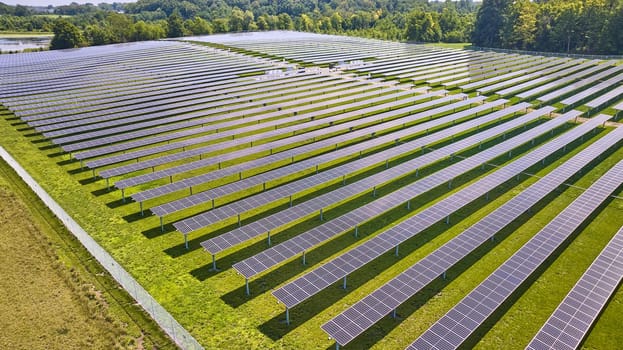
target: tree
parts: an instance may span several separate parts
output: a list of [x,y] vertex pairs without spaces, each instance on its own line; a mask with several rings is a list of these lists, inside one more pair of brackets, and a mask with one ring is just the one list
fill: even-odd
[[75,25],[62,18],[60,18],[55,21],[53,29],[54,35],[53,39],[51,41],[50,50],[73,48],[82,46],[86,43],[79,29]]
[[501,47],[502,45],[501,34],[505,24],[504,18],[507,14],[508,8],[510,4],[510,0],[483,0],[483,2],[477,13],[474,31],[472,35],[472,41],[476,46],[489,47]]
[[532,49],[535,45],[537,26],[537,5],[529,0],[517,0],[509,7],[508,16],[505,20],[505,26],[501,35],[502,44],[504,47],[525,50]]
[[172,38],[184,36],[184,32],[183,21],[181,16],[178,11],[174,11],[168,18],[168,37]]
[[441,31],[439,26],[433,17],[433,14],[417,10],[415,10],[406,15],[405,36],[407,40],[419,42],[438,42],[441,38]]

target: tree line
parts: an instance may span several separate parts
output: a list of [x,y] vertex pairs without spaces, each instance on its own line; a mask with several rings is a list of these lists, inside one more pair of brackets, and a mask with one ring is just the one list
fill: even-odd
[[341,34],[389,40],[417,42],[471,42],[476,46],[512,49],[594,54],[623,54],[623,0],[484,0],[478,3],[472,0],[444,1],[410,0],[186,0],[139,0],[135,3],[91,4],[80,5],[76,3],[55,7],[53,16],[37,16],[27,7],[0,4],[0,31],[53,31],[60,39],[53,42],[52,48],[58,48],[116,43],[203,34],[266,30],[293,30],[332,34]]
[[623,54],[623,0],[543,0],[539,1],[521,0],[484,0],[477,14],[472,40],[473,44],[477,46],[527,50],[588,54]]

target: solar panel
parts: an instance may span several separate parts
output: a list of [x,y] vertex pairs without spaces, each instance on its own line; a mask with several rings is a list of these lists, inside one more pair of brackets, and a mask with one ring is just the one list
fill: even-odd
[[590,77],[573,83],[568,86],[558,89],[538,98],[539,101],[546,102],[550,101],[565,95],[573,91],[594,83],[601,79],[617,73],[623,70],[623,66],[615,66],[608,69],[599,73],[591,75]]
[[545,323],[526,348],[531,350],[544,349],[572,350],[580,348],[580,344],[620,283],[623,278],[623,228],[621,228],[610,241]]
[[[404,138],[399,135],[392,133],[381,138],[375,138],[367,143],[362,143],[303,161],[240,180],[236,182],[222,186],[152,208],[152,212],[160,217],[203,203],[238,192],[245,191],[247,195],[253,192],[248,190],[255,186],[265,184],[280,178],[296,176],[295,174],[305,170],[351,156],[365,152],[370,149],[378,148],[385,144],[393,144],[397,138]],[[339,177],[348,176],[363,170],[376,164],[380,164],[388,160],[420,149],[421,145],[426,145],[429,140],[420,140],[395,147],[390,150],[382,151],[371,156],[324,171],[318,175],[318,181],[326,182]],[[422,132],[484,110],[490,109],[505,103],[505,101],[496,101],[492,104],[484,104],[469,110],[415,126],[401,133],[408,136],[407,132],[416,133]],[[295,192],[290,192],[290,188],[296,188],[300,185],[294,181],[276,189],[275,192],[284,193],[295,196]],[[462,124],[460,128],[454,128],[456,133],[462,132],[470,126]],[[318,186],[315,179],[308,178],[299,181],[303,183],[313,181]],[[517,110],[524,109],[528,106],[517,106]],[[442,132],[443,138],[448,134]],[[273,196],[280,197],[279,193]]]
[[502,90],[495,92],[501,96],[505,96],[511,94],[515,94],[520,91],[525,90],[533,86],[537,86],[550,81],[576,73],[576,75],[579,70],[581,74],[587,68],[593,68],[600,61],[594,60],[575,65],[569,68],[554,72],[551,74],[544,75],[539,77],[520,84],[517,84]]
[[[265,152],[300,142],[308,142],[315,139],[316,137],[321,138],[326,137],[330,133],[346,130],[348,130],[352,127],[357,129],[364,119],[353,121],[293,136],[288,138],[249,147],[238,151],[213,157],[207,159],[191,162],[152,173],[149,177],[151,179],[159,179],[166,176],[170,176],[209,165],[217,164],[221,162],[251,155],[260,152]],[[105,170],[100,172],[100,176],[106,178],[124,174],[175,161],[200,155],[204,153],[208,150],[213,151],[221,150],[221,146],[217,145],[215,146],[208,146],[175,154],[152,159],[134,164],[127,165]],[[431,106],[443,104],[461,97],[462,96],[452,95],[422,103],[420,103],[381,114],[377,114],[373,120],[379,123],[383,123],[387,119],[394,119],[398,115],[427,108]],[[389,122],[377,127],[400,126],[413,120],[413,115],[402,119]],[[250,142],[253,141],[248,136],[246,141]],[[448,106],[435,109],[448,108],[453,108]],[[241,143],[243,139],[238,139],[238,143]],[[400,101],[395,105],[401,105]]]
[[[119,117],[107,115],[133,110],[142,110],[152,108],[159,105],[167,104],[166,109],[172,109],[178,106],[186,106],[180,103],[192,99],[193,104],[198,104],[203,101],[210,102],[235,98],[250,95],[257,95],[260,88],[264,94],[269,90],[265,88],[275,87],[275,82],[259,83],[253,80],[249,80],[241,82],[237,81],[230,83],[217,82],[204,80],[208,82],[197,81],[190,90],[188,86],[169,89],[163,89],[156,92],[152,91],[133,95],[130,102],[126,96],[122,96],[107,103],[89,103],[77,102],[82,107],[69,110],[59,110],[57,106],[29,111],[29,114],[37,115],[43,113],[50,118],[33,120],[28,122],[29,126],[37,127],[37,131],[46,131],[68,126],[78,125],[108,120]],[[305,76],[303,80],[299,79],[285,81],[277,89],[295,88],[328,80],[336,80],[331,77],[317,79],[313,76]],[[139,113],[134,111],[134,114],[124,114],[121,116],[130,116]],[[20,119],[27,121],[23,112]],[[51,124],[47,129],[40,126]],[[66,124],[72,120],[75,124]],[[261,96],[253,96],[253,98],[261,98]],[[57,111],[55,114],[48,110]]]
[[539,86],[524,92],[515,95],[523,99],[524,99],[544,92],[555,88],[575,81],[578,79],[588,76],[592,76],[596,72],[604,70],[610,66],[606,64],[598,64],[592,67],[556,80],[550,82]]
[[456,348],[504,302],[553,252],[587,219],[589,215],[623,183],[623,160],[612,168],[589,188],[577,198],[512,256],[455,306],[412,343],[409,349],[434,348],[442,346]]
[[[561,101],[562,104],[567,105],[573,105],[579,102],[615,85],[623,81],[623,74],[619,74],[603,82],[591,87],[582,90],[578,93],[567,98]],[[590,82],[594,82],[594,78],[590,78]]]
[[592,108],[597,108],[606,104],[616,99],[620,98],[623,94],[623,85],[621,85],[606,93],[602,94],[598,97],[586,103],[585,105]]
[[[450,181],[459,174],[471,169],[469,163],[481,164],[483,154],[474,159],[466,160],[450,166],[430,176],[406,186],[379,199],[362,206],[280,244],[270,248],[256,255],[233,265],[236,270],[246,278],[250,278],[284,261],[313,248],[321,243],[368,221],[397,206],[401,205],[434,188]],[[435,150],[419,158],[417,162],[411,163],[412,167],[420,167],[431,161],[453,154],[462,147],[477,144],[494,136],[512,130],[554,110],[554,107],[546,107],[483,132],[475,135],[456,144]],[[294,215],[287,212],[292,209],[287,209],[225,234],[233,236],[240,241],[240,237],[250,238],[249,226],[256,225],[272,230],[276,228],[285,221],[284,216],[291,220]],[[323,195],[309,202],[305,202],[296,206],[297,213],[310,214],[318,211],[317,202],[325,202],[322,197],[331,195]],[[493,157],[513,147],[512,141],[491,152],[489,156]],[[227,247],[222,244],[211,246],[203,244],[207,251],[214,254]],[[552,128],[563,120],[542,127],[544,132],[546,127]],[[500,116],[509,111],[506,110],[494,113]],[[223,237],[220,242],[228,240]],[[343,191],[348,193],[347,188]]]
[[[79,125],[66,129],[43,132],[43,136],[47,138],[55,138],[51,141],[57,144],[69,143],[111,134],[125,132],[170,123],[231,111],[237,111],[242,110],[243,116],[267,110],[275,109],[302,104],[321,99],[342,96],[351,91],[356,92],[366,89],[364,82],[353,82],[312,92],[307,91],[286,96],[281,92],[274,93],[277,97],[263,100],[239,101],[235,99],[203,103],[212,99],[194,101],[202,104],[192,105],[182,103],[173,110],[159,112],[163,107],[156,107],[140,110],[136,116],[128,116],[118,120],[108,120],[107,116],[99,117],[107,120],[95,124]],[[130,111],[113,115],[115,117],[137,114]],[[334,92],[321,95],[316,95],[330,91]],[[301,99],[297,98],[306,96],[313,96]],[[353,90],[342,91],[347,88],[351,88]],[[228,114],[220,117],[227,118]],[[65,136],[73,134],[75,136]],[[248,108],[257,108],[246,110]]]
[[[208,140],[229,137],[233,135],[260,131],[272,127],[276,129],[280,126],[296,122],[301,122],[324,117],[351,109],[366,107],[372,105],[380,105],[385,102],[414,94],[410,91],[400,91],[396,93],[391,90],[373,90],[369,92],[332,100],[332,102],[341,105],[307,113],[298,113],[291,117],[288,112],[279,111],[246,118],[242,121],[236,120],[177,132],[169,134],[146,138],[88,151],[78,153],[73,156],[77,159],[84,159],[108,154],[117,151],[126,151],[130,149],[170,140],[211,132],[216,133],[205,138],[200,137],[142,150],[138,153],[126,153],[127,160],[142,156],[142,154],[154,154],[169,149],[176,149]],[[314,123],[304,123],[302,127],[310,127]],[[220,131],[235,126],[240,126],[236,129]],[[407,98],[400,101],[406,103],[410,100]],[[276,120],[271,120],[280,116],[283,117]],[[130,158],[130,154],[139,154]],[[244,127],[243,123],[252,125]],[[344,118],[336,118],[339,120]]]
[[[251,209],[258,209],[261,205],[265,205],[277,200],[287,198],[291,195],[339,177],[340,178],[346,174],[352,173],[356,169],[360,169],[360,164],[363,163],[365,167],[372,166],[372,160],[383,162],[392,157],[385,152],[382,160],[378,153],[373,156],[364,158],[359,162],[351,162],[318,174],[311,177],[289,183],[283,186],[271,189],[259,194],[215,209],[208,212],[185,219],[174,224],[175,228],[184,233],[187,233],[206,226],[245,212]],[[435,114],[431,109],[427,111],[407,117],[412,121],[420,120]],[[414,147],[411,142],[400,147]],[[403,125],[404,120],[398,120],[398,125]],[[425,131],[426,127],[420,130]]]
[[[447,197],[399,224],[376,236],[355,248],[297,279],[275,290],[272,294],[288,308],[295,306],[352,272],[420,232],[443,219],[447,219],[449,215],[495,188],[509,179],[524,171],[531,166],[597,126],[607,120],[610,116],[600,116],[583,124],[564,134],[465,188]],[[529,141],[532,137],[523,136],[524,141]]]
[[618,129],[597,141],[552,171],[535,183],[433,252],[322,326],[325,331],[340,345],[345,345],[416,294],[481,245],[561,185],[574,174],[584,168],[593,160],[623,139],[623,129]]

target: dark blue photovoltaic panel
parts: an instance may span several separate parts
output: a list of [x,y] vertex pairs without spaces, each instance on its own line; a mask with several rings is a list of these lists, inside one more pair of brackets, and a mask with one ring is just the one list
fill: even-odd
[[[508,225],[583,168],[598,156],[605,152],[623,139],[623,128],[619,128],[594,143],[529,187],[503,205],[423,259],[382,286],[322,326],[325,331],[340,345],[345,345],[409,299],[501,230]],[[357,328],[357,332],[349,331]]]
[[[366,192],[391,180],[405,176],[417,169],[450,156],[459,151],[477,145],[481,142],[512,129],[512,125],[523,125],[528,121],[537,118],[540,112],[535,112],[524,118],[519,118],[502,126],[491,129],[429,153],[380,173],[347,185],[315,198],[256,221],[252,224],[241,227],[202,243],[203,247],[213,255],[255,237],[267,231],[276,229],[287,224],[318,213],[322,209],[327,209],[352,197]],[[352,211],[345,215],[298,236],[281,247],[277,246],[266,251],[254,261],[258,261],[262,259],[273,261],[275,264],[292,256],[291,251],[302,253],[313,242],[312,246],[352,228],[358,223],[362,223],[372,217],[385,211],[435,187],[437,183],[443,183],[463,173],[467,169],[459,169],[455,166],[451,166],[419,182]],[[256,268],[249,266],[255,262],[249,261],[237,265],[243,275],[259,273]],[[497,120],[510,111],[502,111],[483,118],[491,120]],[[278,250],[282,253],[279,258],[275,258],[271,253]],[[440,135],[432,134],[431,139]],[[268,266],[259,261],[258,265]],[[445,129],[450,133],[454,130]]]
[[605,200],[623,183],[623,161],[621,161],[600,178],[588,189],[577,198],[512,256],[454,307],[411,344],[410,349],[456,348],[460,345],[555,251],[601,204]]
[[[450,166],[365,205],[355,209],[345,214],[253,256],[233,265],[234,268],[246,278],[250,278],[276,265],[308,250],[334,237],[368,221],[375,217],[449,181],[469,169],[471,159]],[[244,226],[220,236],[242,237],[248,239],[252,238],[254,232],[250,232],[252,226],[256,225],[269,229],[274,229],[292,220],[303,218],[296,216],[309,215],[319,210],[318,202],[326,208],[340,199],[341,190],[336,190],[336,194],[325,194],[291,208],[258,220],[252,224]],[[482,141],[513,129],[552,111],[553,107],[548,107],[535,111],[464,140],[460,141],[461,145],[451,145],[431,152],[419,158],[419,163],[413,163],[411,167],[421,167],[425,162],[449,156],[461,147],[477,144]],[[225,240],[221,240],[219,244],[209,245],[204,241],[203,246],[212,254],[218,253],[218,249],[225,249]],[[512,146],[510,142],[495,150],[498,151],[492,157],[508,149]],[[508,112],[504,110],[493,114],[503,115]],[[557,123],[550,123],[547,127],[552,127]],[[345,187],[344,191],[348,196],[349,192]],[[296,213],[291,213],[294,209],[298,209]],[[478,161],[483,161],[479,156]],[[476,167],[481,163],[475,163]]]
[[[156,180],[220,163],[248,156],[256,153],[269,152],[273,149],[278,149],[296,142],[308,142],[317,138],[322,138],[312,143],[281,152],[265,158],[276,159],[289,159],[310,152],[321,150],[327,147],[339,146],[361,137],[370,137],[380,131],[405,124],[411,121],[410,117],[393,120],[396,116],[409,111],[422,109],[438,104],[442,104],[462,97],[462,95],[455,98],[449,96],[412,106],[396,109],[403,104],[403,100],[396,101],[387,105],[385,109],[389,109],[393,111],[378,114],[374,117],[366,117],[317,130],[305,133],[297,134],[289,138],[266,143],[232,152],[187,163],[180,166],[176,166],[122,180],[114,184],[119,188],[124,188]],[[434,109],[437,113],[450,110],[456,107],[466,105],[476,100],[468,100]],[[412,97],[404,100],[414,102],[435,97],[438,92],[434,92],[429,94]],[[346,113],[341,116],[356,117],[365,111],[375,111],[376,107],[370,107],[365,109]],[[99,176],[106,177],[124,170],[118,170],[114,168],[103,172]],[[237,142],[250,142],[255,140],[254,136],[239,138]],[[340,132],[342,134],[324,139],[328,135]],[[218,150],[222,147],[217,145],[210,149],[211,151]],[[372,123],[380,123],[372,126],[364,126]],[[229,171],[226,169],[220,169],[221,173]],[[244,169],[233,172],[235,174]],[[349,130],[348,134],[343,132]]]
[[[360,168],[362,163],[367,167],[379,162],[384,162],[391,157],[385,151],[384,156],[381,160],[379,154],[365,158],[357,162],[351,162],[313,176],[281,186],[210,211],[175,223],[174,225],[179,231],[186,233],[245,212],[249,210],[258,208],[274,201],[286,198],[308,188],[316,186],[329,180],[344,176]],[[393,120],[382,126],[393,125],[398,126],[415,121],[424,119],[438,113],[438,109],[433,109],[424,112]],[[403,113],[406,109],[401,109],[390,112],[376,115],[372,117],[382,122],[385,114],[389,114],[390,118],[398,113]],[[457,104],[468,105],[474,102],[483,100],[480,98],[477,100],[465,100],[452,105],[441,107],[452,110],[452,106]],[[413,143],[409,143],[398,147],[410,149],[413,152]],[[407,109],[420,109],[421,104],[405,108]],[[415,128],[420,128],[420,131],[426,131],[428,127],[421,127],[422,123]],[[317,132],[323,132],[327,129],[322,129]]]
[[[499,100],[489,104],[483,104],[471,109],[462,112],[421,124],[403,131],[372,139],[368,142],[361,143],[317,157],[312,158],[247,178],[222,186],[187,197],[184,204],[179,205],[174,201],[150,209],[153,213],[159,216],[166,215],[228,195],[261,185],[276,179],[291,175],[318,166],[322,169],[322,164],[337,160],[388,144],[394,143],[396,138],[403,138],[402,134],[423,132],[434,127],[486,110],[491,109],[504,103],[504,101]],[[347,176],[374,165],[382,163],[392,158],[418,149],[431,142],[423,141],[411,142],[364,158],[326,171],[301,181],[301,183],[316,181],[314,185],[332,180],[338,177]],[[296,194],[290,186],[298,187],[293,182],[273,190],[277,198],[285,198],[278,193],[292,195]],[[527,108],[527,104],[516,108],[520,110]],[[459,131],[464,131],[468,126],[464,125]],[[322,178],[321,182],[317,182],[315,178]],[[437,135],[447,135],[443,131]]]
[[579,348],[583,339],[617,288],[623,278],[623,228],[621,228],[610,241],[557,308],[528,345],[526,349],[535,350],[547,349],[556,350],[574,350]]
[[[364,265],[408,239],[448,216],[452,213],[475,200],[528,168],[599,125],[611,117],[602,115],[590,120],[533,151],[456,193],[438,202],[410,218],[369,240],[357,247],[299,278],[273,291],[273,295],[281,302],[290,308],[298,304]],[[366,257],[363,261],[353,256],[362,254]],[[532,137],[524,137],[524,141],[529,141]],[[575,116],[582,114],[574,111]]]

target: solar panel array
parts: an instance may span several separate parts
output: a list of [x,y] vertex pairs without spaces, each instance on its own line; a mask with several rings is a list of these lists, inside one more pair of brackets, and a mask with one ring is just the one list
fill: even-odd
[[[434,324],[409,346],[409,349],[441,349],[456,348],[462,343],[539,267],[554,251],[558,247],[623,183],[623,160],[602,176],[514,254],[454,307]],[[563,342],[568,339],[573,341],[573,337],[564,337]]]
[[[275,290],[271,293],[288,308],[297,305],[371,261],[440,221],[449,217],[451,214],[524,171],[528,168],[594,128],[611,117],[601,116],[581,125],[498,170],[492,174],[447,197],[388,230],[381,233],[353,249],[335,258],[318,268]],[[538,135],[521,135],[522,143],[528,141]],[[483,159],[480,165],[487,160]]]
[[562,185],[571,176],[587,166],[587,160],[592,160],[623,140],[623,128],[619,128],[593,144],[502,205],[475,224],[361,300],[321,327],[340,345],[345,345],[416,294],[454,265],[524,213],[550,193]]
[[[22,120],[47,148],[56,146],[81,163],[60,162],[100,199],[112,197],[111,182],[120,191],[125,204],[108,206],[125,217],[134,217],[126,195],[160,218],[161,231],[165,215],[186,240],[193,233],[215,263],[215,254],[232,254],[233,268],[248,281],[290,259],[319,248],[345,232],[357,232],[362,225],[383,220],[401,206],[408,207],[447,183],[450,194],[406,215],[403,221],[383,228],[354,248],[338,247],[339,255],[282,285],[269,285],[273,295],[289,309],[308,299],[331,284],[347,276],[440,221],[450,221],[450,216],[500,185],[581,138],[581,151],[567,161],[553,166],[551,172],[420,261],[345,310],[339,310],[321,327],[340,345],[348,344],[534,205],[595,159],[621,143],[623,128],[599,136],[595,142],[583,142],[585,135],[612,117],[597,113],[621,110],[621,68],[615,62],[451,49],[357,38],[290,32],[264,32],[187,38],[216,47],[173,41],[151,42],[29,54],[0,56],[0,102]],[[534,340],[536,347],[572,347],[583,339],[621,278],[617,265],[603,263],[619,245],[612,242],[583,278],[590,283],[602,277],[608,287],[572,293],[555,313]],[[437,327],[421,336],[441,347],[457,343],[482,320],[465,318],[466,326],[443,321],[457,315],[453,310],[438,322],[452,329],[436,344]],[[451,185],[457,178],[508,153],[508,162],[456,190]],[[271,236],[315,217],[320,217],[304,232],[298,232],[271,247]],[[567,108],[583,104],[596,116],[583,120],[580,112],[540,105],[559,100]],[[269,248],[250,255],[242,245],[267,235]],[[546,226],[543,231],[570,230],[572,225],[558,218],[559,227]],[[582,122],[556,138],[554,134],[570,121]],[[335,217],[322,214],[333,209],[343,210],[346,203],[354,208]],[[605,196],[607,191],[590,188],[584,195]],[[606,181],[603,177],[598,184],[613,187],[619,180]],[[589,209],[584,208],[573,214],[581,221]],[[597,205],[596,197],[587,197],[586,204]],[[158,218],[136,218],[140,222],[155,222]],[[533,253],[522,247],[521,259]],[[177,270],[180,262],[166,258]],[[477,301],[494,305],[484,296]],[[371,194],[369,201],[354,200]],[[577,288],[588,288],[581,279]],[[282,204],[282,210],[266,213]],[[535,140],[546,142],[535,148]],[[239,49],[259,56],[238,53]],[[570,306],[580,311],[571,315]],[[92,173],[94,180],[84,181]]]
[[615,235],[552,314],[532,340],[526,349],[550,349],[571,350],[579,348],[581,342],[623,279],[623,227]]

